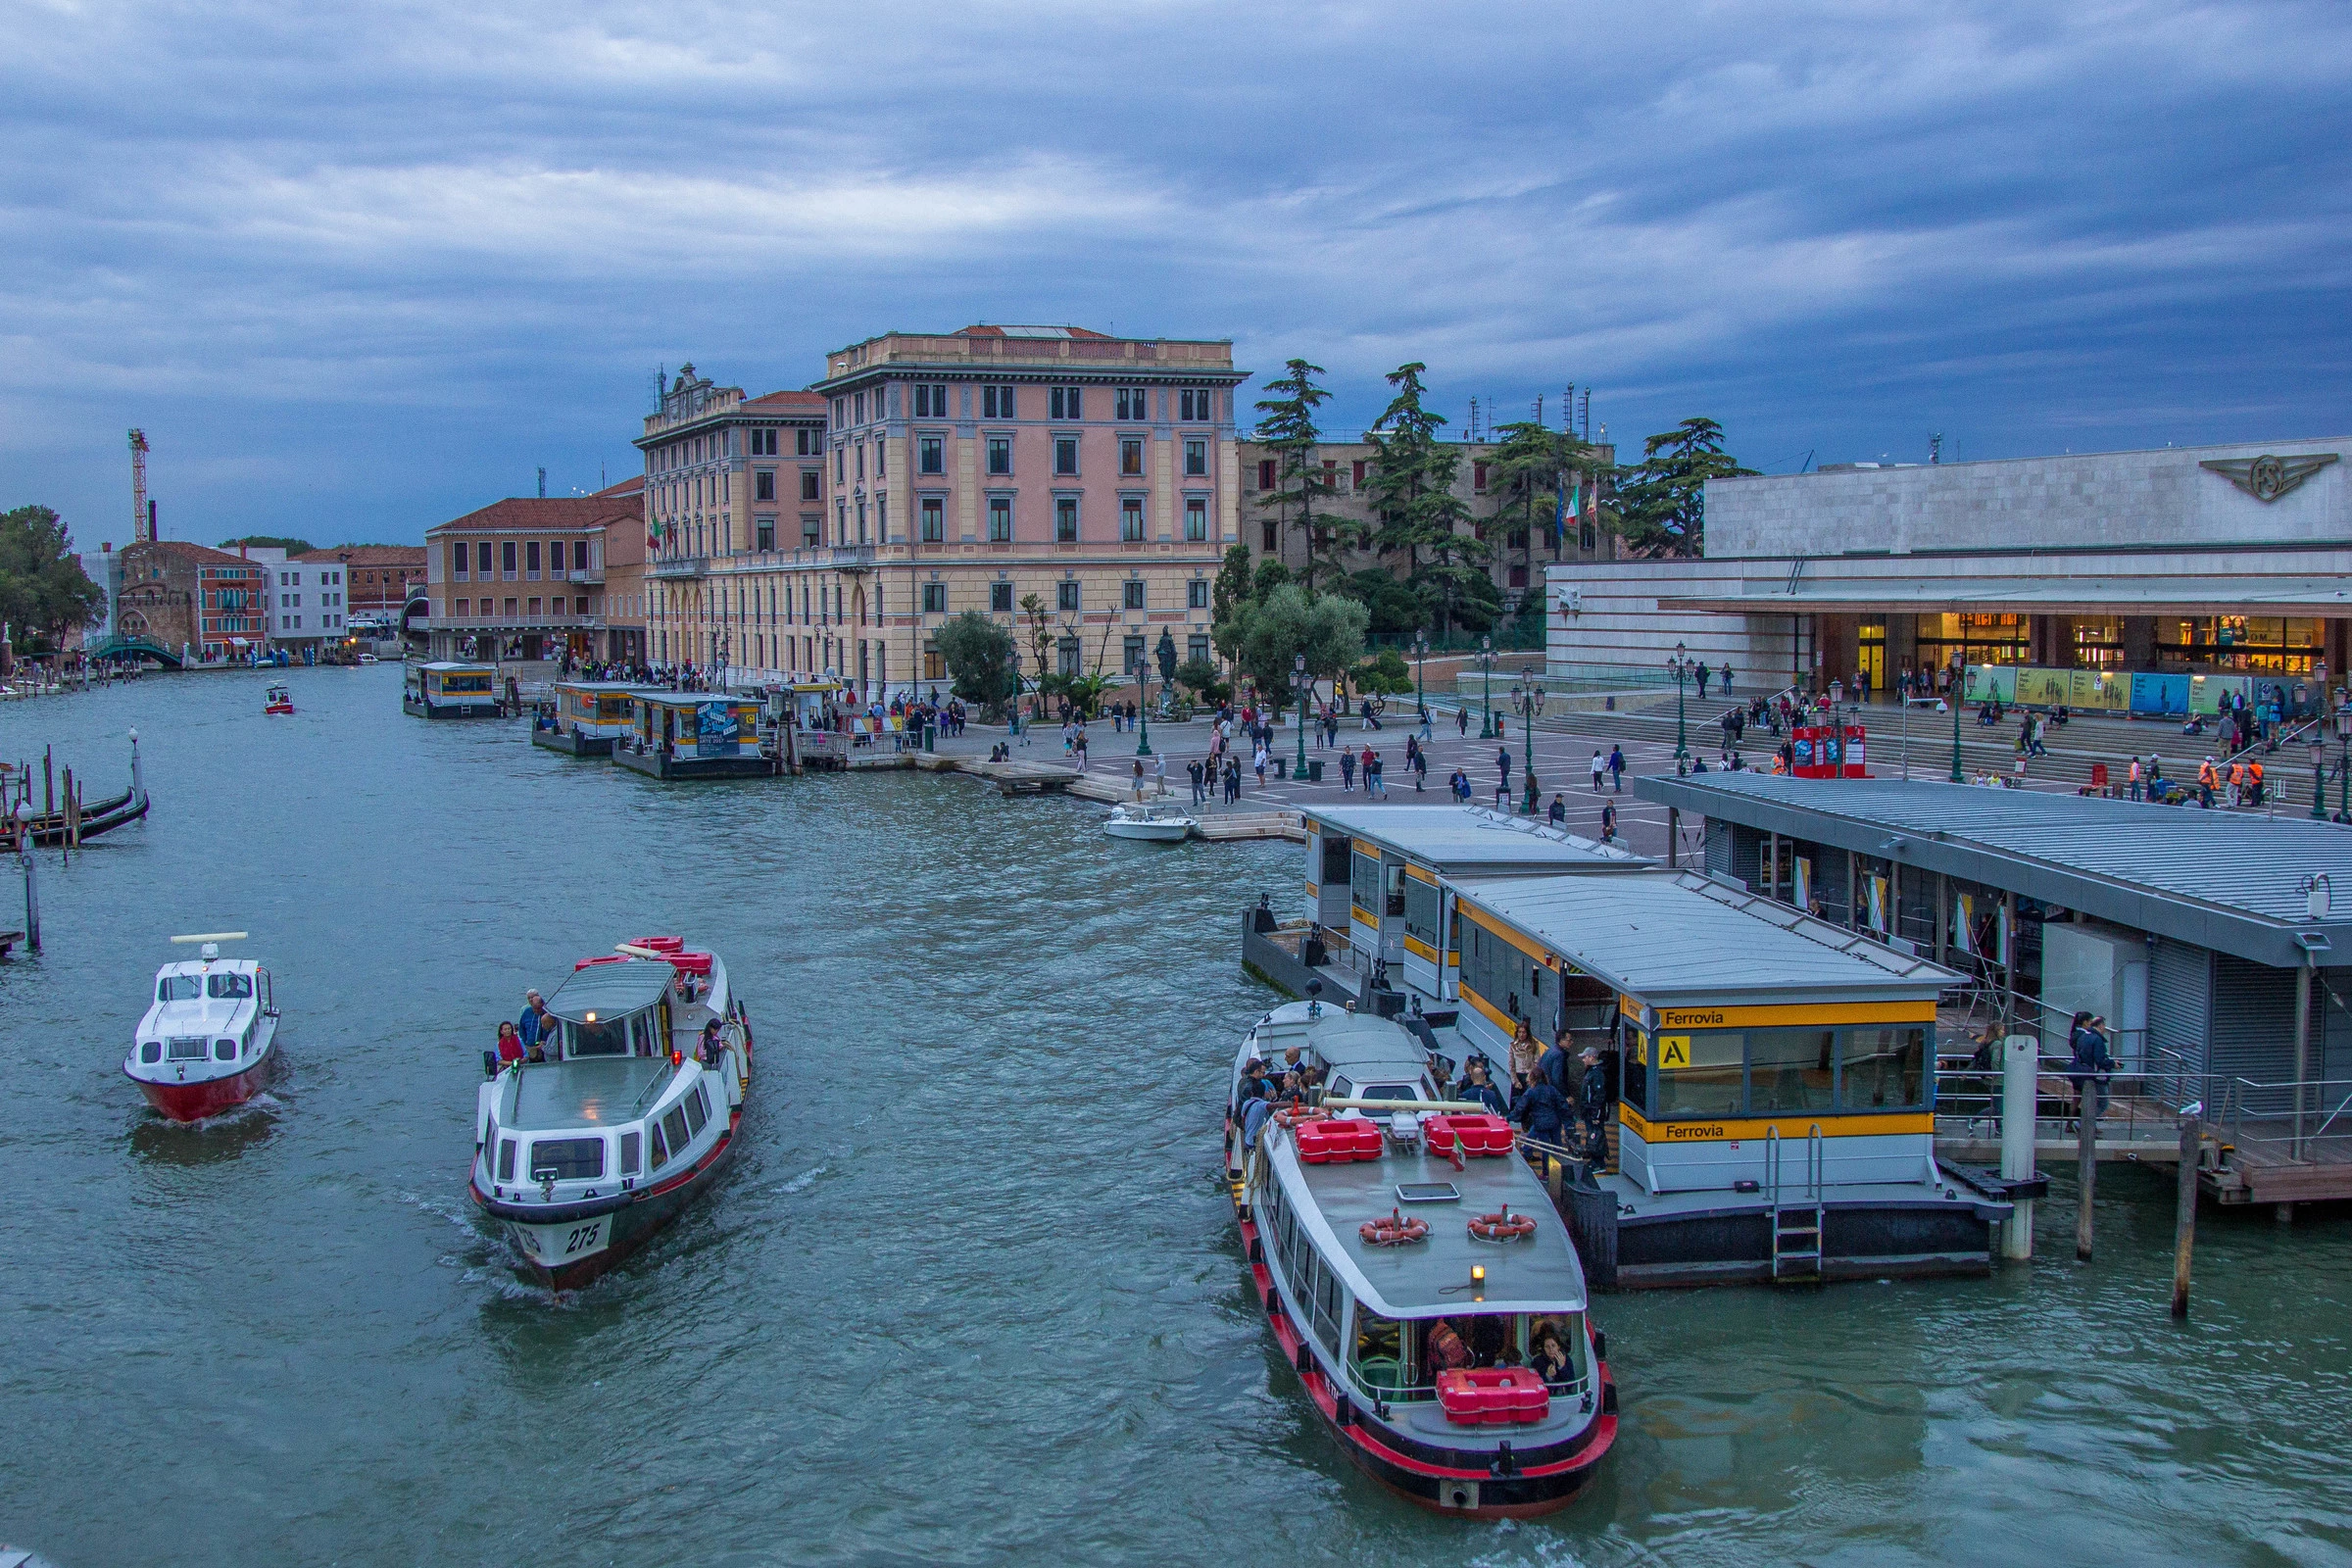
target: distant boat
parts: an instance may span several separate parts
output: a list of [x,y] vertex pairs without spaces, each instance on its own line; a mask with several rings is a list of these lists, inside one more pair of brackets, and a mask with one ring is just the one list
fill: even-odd
[[1199,825],[1198,820],[1186,809],[1178,806],[1123,803],[1114,808],[1104,824],[1104,833],[1115,838],[1153,842],[1180,842],[1190,837]]
[[266,696],[265,712],[269,714],[292,714],[295,710],[289,690],[283,682],[272,682],[267,689]]
[[[135,728],[129,735],[132,751],[130,787],[120,796],[79,807],[79,820],[76,828],[63,807],[31,816],[23,827],[35,847],[63,846],[74,835],[84,841],[144,817],[149,810],[149,796],[144,788]],[[0,811],[0,849],[18,849],[20,834],[17,820]],[[29,794],[29,779],[20,786]]]

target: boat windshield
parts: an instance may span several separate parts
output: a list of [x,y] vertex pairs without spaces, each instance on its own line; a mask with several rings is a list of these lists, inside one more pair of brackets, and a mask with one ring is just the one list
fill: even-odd
[[196,975],[174,975],[159,977],[156,1001],[165,1003],[202,999],[203,977]]
[[214,973],[207,977],[207,990],[213,999],[250,998],[253,994],[253,981],[250,975],[232,972]]
[[565,1024],[565,1054],[570,1057],[626,1055],[630,1054],[629,1018],[608,1018],[592,1022],[569,1022]]
[[1582,1312],[1509,1313],[1458,1312],[1436,1318],[1391,1319],[1358,1309],[1352,1358],[1357,1383],[1388,1397],[1406,1399],[1434,1397],[1436,1374],[1447,1368],[1535,1365],[1555,1392],[1580,1386],[1586,1378],[1587,1350]]

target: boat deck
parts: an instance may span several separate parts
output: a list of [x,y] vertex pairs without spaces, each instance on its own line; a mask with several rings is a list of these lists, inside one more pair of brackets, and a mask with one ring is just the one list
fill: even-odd
[[497,1118],[502,1126],[526,1132],[594,1127],[629,1119],[651,1086],[672,1070],[664,1057],[617,1057],[577,1059],[563,1063],[527,1064],[514,1074]]

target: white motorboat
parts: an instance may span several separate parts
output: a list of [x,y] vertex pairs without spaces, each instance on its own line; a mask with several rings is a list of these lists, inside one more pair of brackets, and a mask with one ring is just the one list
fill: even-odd
[[273,1004],[271,976],[253,959],[221,959],[219,943],[245,939],[244,931],[173,936],[176,944],[201,944],[198,960],[167,963],[156,973],[152,1003],[142,1020],[123,1069],[156,1108],[175,1121],[191,1122],[235,1106],[256,1093],[274,1064],[273,1044],[279,1014]]
[[486,1052],[487,1080],[478,1091],[470,1194],[476,1205],[503,1226],[535,1278],[558,1291],[582,1286],[649,1240],[709,1185],[733,1150],[751,1081],[752,1040],[747,1016],[731,993],[724,963],[711,954],[687,952],[678,936],[659,936],[619,945],[612,956],[585,959],[545,999],[553,1023],[535,1059],[503,1061]]
[[1111,837],[1153,842],[1180,842],[1190,837],[1200,824],[1188,808],[1172,804],[1122,803],[1114,807],[1104,825],[1104,831]]

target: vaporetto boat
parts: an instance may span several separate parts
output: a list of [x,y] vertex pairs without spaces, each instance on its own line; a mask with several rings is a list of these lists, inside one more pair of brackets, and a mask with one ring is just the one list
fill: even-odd
[[1422,1042],[1396,1022],[1303,1003],[1276,1007],[1248,1034],[1234,1067],[1235,1101],[1248,1063],[1263,1061],[1276,1073],[1315,1066],[1325,1076],[1318,1102],[1265,1118],[1251,1149],[1238,1120],[1227,1132],[1226,1160],[1255,1297],[1314,1406],[1351,1460],[1396,1494],[1436,1511],[1481,1517],[1534,1516],[1568,1505],[1589,1483],[1616,1437],[1617,1403],[1603,1338],[1591,1326],[1584,1270],[1544,1185],[1516,1153],[1509,1124],[1479,1106],[1439,1101]]
[[753,1039],[745,1009],[732,995],[724,964],[714,955],[687,952],[680,937],[649,937],[619,946],[612,956],[586,959],[545,1001],[555,1019],[544,1061],[489,1062],[490,1077],[479,1089],[470,1192],[484,1213],[501,1224],[531,1275],[554,1290],[576,1290],[645,1244],[708,1187],[733,1149],[752,1080]]

